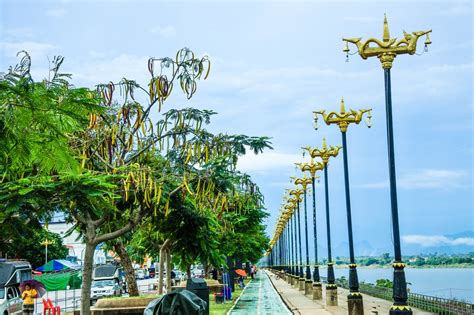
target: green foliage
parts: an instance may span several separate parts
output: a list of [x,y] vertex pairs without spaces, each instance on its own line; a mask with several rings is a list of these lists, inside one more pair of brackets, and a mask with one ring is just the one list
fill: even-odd
[[9,221],[9,224],[2,224],[2,238],[4,241],[0,243],[0,252],[11,258],[16,258],[25,259],[30,262],[33,268],[37,268],[45,263],[45,247],[39,244],[46,239],[53,242],[48,247],[48,260],[55,259],[65,259],[68,253],[68,249],[64,247],[60,235],[47,231],[42,227],[35,217],[29,217],[26,215],[12,217]]
[[378,287],[393,288],[393,282],[387,279],[380,279],[376,280],[376,285]]
[[22,52],[24,56],[19,64],[14,68],[10,68],[9,72],[0,76],[0,167],[1,181],[12,179],[25,174],[47,174],[53,171],[77,171],[78,165],[71,152],[69,135],[83,129],[87,124],[87,116],[89,112],[99,110],[97,98],[88,89],[71,87],[65,79],[65,75],[58,72],[63,59],[60,57],[53,60],[54,67],[50,70],[52,79],[34,82],[29,73],[31,62],[30,57],[26,52]]

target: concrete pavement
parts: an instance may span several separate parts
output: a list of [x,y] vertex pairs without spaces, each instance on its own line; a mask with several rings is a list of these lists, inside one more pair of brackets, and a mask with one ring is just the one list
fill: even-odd
[[[348,315],[347,296],[350,291],[338,287],[338,306],[326,306],[326,298],[325,285],[323,285],[323,300],[312,300],[312,296],[305,296],[303,292],[293,287],[281,278],[275,276],[272,272],[265,270],[276,290],[280,295],[282,299],[289,309],[295,314],[308,315],[312,314],[319,315],[328,315],[332,314],[337,315]],[[370,315],[383,314],[388,314],[392,303],[389,301],[362,294],[364,303],[364,314]],[[413,314],[420,315],[427,315],[436,314],[412,308]]]

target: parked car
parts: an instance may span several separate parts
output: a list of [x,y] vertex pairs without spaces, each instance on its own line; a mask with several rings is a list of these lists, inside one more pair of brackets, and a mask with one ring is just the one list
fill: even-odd
[[145,279],[146,275],[146,274],[145,270],[141,269],[137,269],[136,271],[135,269],[135,276],[137,280]]
[[8,287],[0,287],[0,314],[4,315],[17,314],[22,314],[22,306],[23,302],[20,292],[18,288],[14,286]]
[[98,265],[94,268],[93,273],[93,280],[91,288],[91,304],[95,301],[100,298],[110,296],[121,296],[123,287],[122,282],[121,273],[121,269],[118,265],[112,264],[106,264],[104,265]]
[[31,265],[26,261],[8,261],[2,260],[0,263],[0,315],[21,314],[23,301],[22,301],[19,289],[19,284],[24,281],[32,279],[31,272]]

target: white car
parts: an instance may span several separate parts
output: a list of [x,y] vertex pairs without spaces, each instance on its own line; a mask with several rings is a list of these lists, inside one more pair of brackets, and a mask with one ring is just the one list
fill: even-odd
[[91,293],[91,300],[96,300],[103,297],[114,296],[121,296],[122,293],[121,288],[118,282],[113,279],[103,279],[101,280],[94,280],[92,284]]
[[146,275],[146,274],[145,270],[141,269],[137,269],[139,270],[135,270],[135,275],[137,280],[140,280],[145,279]]
[[0,287],[0,315],[21,314],[22,310],[23,301],[20,294],[19,289],[14,286],[9,286],[5,287]]

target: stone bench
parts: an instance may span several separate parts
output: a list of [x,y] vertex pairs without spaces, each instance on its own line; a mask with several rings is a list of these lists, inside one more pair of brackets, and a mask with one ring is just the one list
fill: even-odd
[[[216,280],[206,280],[207,285],[209,289],[210,293],[221,293],[223,289],[223,284],[221,284]],[[185,289],[186,287],[186,282],[184,281],[178,286],[172,286],[172,291],[176,290],[177,289]]]
[[143,314],[145,309],[149,303],[160,296],[155,296],[157,297],[141,298],[137,297],[133,298],[109,299],[99,299],[95,305],[95,306],[91,308],[91,315],[101,315],[124,314],[128,314],[132,315],[139,314]]

